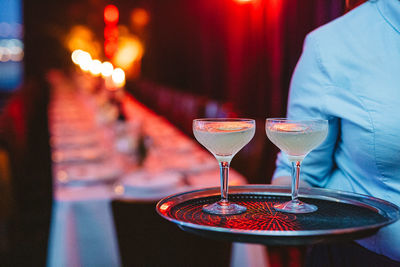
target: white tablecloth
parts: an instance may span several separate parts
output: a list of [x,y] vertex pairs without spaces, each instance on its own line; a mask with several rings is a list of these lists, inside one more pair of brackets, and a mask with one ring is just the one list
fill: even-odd
[[[153,176],[162,177],[163,173],[177,172],[186,176],[187,182],[176,188],[177,192],[213,186],[219,186],[218,167],[214,158],[191,139],[185,136],[163,118],[153,113],[134,99],[127,97],[124,102],[124,108],[133,127],[130,137],[137,133],[138,129],[135,125],[140,122],[142,132],[151,138],[151,148],[141,169],[130,170],[121,174],[117,184],[81,184],[67,185],[72,172],[88,181],[94,182],[92,178],[86,173],[97,168],[87,168],[83,170],[75,167],[74,171],[64,163],[77,155],[82,157],[72,162],[88,160],[88,164],[95,164],[99,159],[109,164],[113,157],[113,152],[109,150],[111,143],[107,132],[102,133],[100,128],[94,128],[99,123],[109,123],[111,113],[107,112],[99,120],[97,116],[107,110],[96,111],[92,101],[89,106],[85,97],[76,93],[73,84],[61,75],[54,75],[51,79],[54,90],[49,112],[49,122],[53,144],[57,149],[57,155],[53,153],[55,186],[53,211],[50,234],[48,256],[48,266],[52,267],[97,266],[117,267],[121,265],[111,207],[111,201],[116,195],[115,185],[123,185],[129,173],[138,171],[151,172]],[[264,246],[257,245],[233,244],[232,266],[267,266],[267,261]],[[87,149],[96,144],[96,138],[103,138],[98,140],[104,153],[98,153],[103,158],[96,158],[97,154],[88,156],[84,153],[74,153],[63,151],[66,147]],[[246,179],[236,172],[232,170],[230,177],[230,185],[246,184]],[[71,145],[71,141],[78,142],[80,146]],[[134,198],[143,197],[132,195],[128,197]],[[122,139],[122,146],[126,140]],[[159,198],[166,196],[161,194]],[[168,195],[173,192],[168,191]]]
[[110,201],[112,195],[109,186],[90,186],[92,187],[62,188],[56,190],[53,211],[53,215],[50,234],[48,264],[50,267],[74,266],[120,266],[120,261]]
[[[53,209],[53,215],[50,236],[48,262],[48,267],[74,267],[72,266],[95,267],[117,267],[121,266],[111,207],[111,191],[109,186],[93,186],[89,188],[63,188],[56,191],[55,203]],[[260,245],[237,243],[233,243],[232,250],[232,254],[231,267],[264,267],[268,266],[268,259],[264,245]]]

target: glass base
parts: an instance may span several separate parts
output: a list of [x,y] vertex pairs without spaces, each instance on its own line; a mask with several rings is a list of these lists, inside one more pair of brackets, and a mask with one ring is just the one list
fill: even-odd
[[229,215],[240,214],[246,211],[247,209],[246,207],[236,204],[228,202],[220,201],[212,204],[208,204],[203,206],[202,210],[207,213],[219,215]]
[[298,200],[293,200],[283,203],[276,204],[273,206],[275,210],[291,213],[310,213],[315,211],[318,209],[317,206],[310,204],[305,203]]

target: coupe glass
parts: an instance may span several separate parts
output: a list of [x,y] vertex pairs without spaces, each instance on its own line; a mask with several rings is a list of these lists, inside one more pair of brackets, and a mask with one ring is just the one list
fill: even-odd
[[273,143],[287,155],[292,164],[292,171],[291,196],[292,200],[284,203],[275,204],[274,208],[280,211],[294,213],[307,213],[317,211],[317,206],[310,204],[306,204],[298,199],[298,193],[301,163],[307,154],[322,143],[326,138],[328,131],[328,121],[320,119],[308,120],[292,120],[284,118],[268,118],[266,121],[266,133],[271,142]]
[[246,211],[246,207],[234,203],[228,202],[228,179],[230,163],[234,155],[244,147],[253,137],[255,133],[255,121],[251,119],[231,119],[223,118],[219,119],[213,118],[206,118],[204,119],[195,119],[193,122],[193,129],[194,135],[200,144],[207,148],[215,157],[219,163],[221,182],[221,200],[215,203],[203,206],[203,211],[211,214],[226,215],[239,214]]

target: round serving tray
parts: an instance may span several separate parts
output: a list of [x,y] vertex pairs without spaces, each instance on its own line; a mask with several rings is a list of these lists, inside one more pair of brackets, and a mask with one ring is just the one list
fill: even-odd
[[273,204],[290,200],[290,188],[268,185],[229,186],[229,200],[247,207],[247,211],[242,214],[225,216],[213,215],[202,212],[202,205],[220,200],[220,188],[210,188],[182,193],[166,197],[158,202],[156,209],[159,214],[166,219],[176,224],[185,231],[201,235],[209,238],[237,242],[256,243],[268,245],[304,245],[325,242],[345,241],[359,239],[373,234],[380,228],[394,222],[399,219],[400,211],[396,205],[383,200],[368,196],[345,192],[316,188],[301,188],[299,196],[301,200],[318,206],[318,210],[312,213],[302,214],[285,213],[274,210]]

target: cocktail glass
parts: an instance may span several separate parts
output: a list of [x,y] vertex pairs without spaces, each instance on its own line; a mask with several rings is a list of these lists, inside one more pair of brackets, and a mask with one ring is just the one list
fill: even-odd
[[292,165],[291,200],[287,202],[275,204],[274,208],[280,211],[292,213],[307,213],[316,211],[318,209],[315,205],[304,203],[298,199],[298,194],[300,174],[300,169],[301,163],[308,153],[321,144],[326,138],[328,131],[328,121],[320,119],[308,120],[292,120],[284,118],[268,118],[266,121],[266,133],[271,142],[273,143],[286,154]]
[[219,164],[220,169],[221,187],[221,200],[215,203],[203,206],[203,211],[211,214],[226,215],[239,214],[246,211],[246,207],[234,203],[228,202],[228,179],[230,163],[235,154],[243,148],[253,137],[255,133],[255,121],[251,119],[207,118],[203,119],[195,119],[193,122],[193,132],[196,139],[215,156]]

